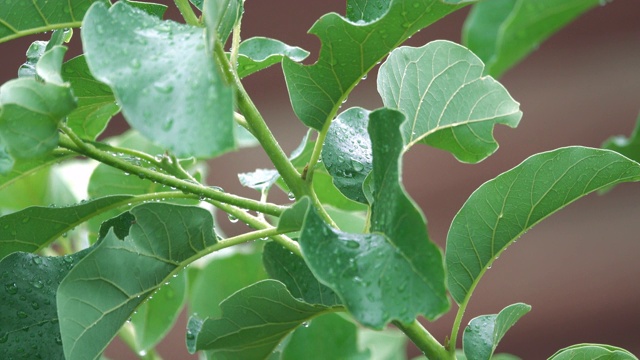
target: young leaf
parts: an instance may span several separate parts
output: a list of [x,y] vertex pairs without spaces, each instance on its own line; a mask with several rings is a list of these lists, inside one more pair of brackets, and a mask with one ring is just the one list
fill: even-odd
[[138,307],[135,314],[131,316],[130,322],[135,332],[135,345],[137,353],[146,353],[165,337],[176,321],[182,309],[186,296],[186,277],[183,271],[167,284],[159,289],[152,298]]
[[58,323],[59,319],[56,307],[56,291],[60,283],[74,265],[88,253],[89,249],[70,255],[55,257],[45,257],[33,254],[19,252],[8,255],[0,261],[0,320],[0,349],[4,358],[9,359],[27,358],[32,359],[64,359],[61,337]]
[[364,180],[372,169],[371,142],[367,130],[369,119],[369,111],[358,107],[354,107],[347,110],[336,117],[329,127],[322,152],[322,160],[328,172],[333,178],[333,184],[349,199],[363,203],[367,203],[362,187]]
[[212,350],[213,356],[225,359],[259,359],[266,358],[276,347],[281,340],[302,323],[324,312],[332,310],[322,305],[313,305],[293,298],[283,283],[273,280],[263,280],[235,293],[221,303],[222,317],[215,319],[208,319],[203,322],[191,322],[187,332],[187,342],[190,353],[199,350]]
[[0,43],[9,40],[24,36],[62,28],[66,28],[79,27],[85,13],[94,2],[109,3],[104,0],[80,0],[58,1],[51,2],[44,0],[25,1],[19,0],[9,0],[4,2],[0,9]]
[[529,229],[548,216],[572,202],[589,193],[619,183],[640,180],[640,165],[612,151],[580,147],[568,147],[533,155],[518,166],[485,183],[472,194],[454,218],[448,233],[446,251],[446,260],[450,293],[457,303],[466,302],[483,274],[504,249]]
[[271,277],[285,284],[292,296],[311,304],[320,304],[330,307],[342,304],[340,300],[335,292],[319,282],[314,276],[303,259],[292,253],[281,245],[275,242],[270,242],[265,245],[263,256],[263,260],[265,269]]
[[634,128],[630,137],[626,138],[623,136],[617,136],[609,138],[602,146],[603,148],[615,151],[635,161],[640,161],[640,116],[636,119],[636,124]]
[[498,77],[538,47],[540,43],[579,16],[588,10],[602,3],[602,0],[564,0],[560,2],[553,0],[509,0],[507,1],[481,1],[474,5],[465,23],[463,30],[463,43],[483,60],[486,65],[486,73]]
[[254,37],[241,42],[238,51],[238,65],[237,72],[239,77],[242,78],[264,69],[282,61],[285,57],[299,63],[308,56],[309,52],[298,47],[290,46],[278,40],[261,37]]
[[67,32],[71,33],[70,30],[59,29],[54,31],[49,41],[34,41],[29,47],[26,54],[28,60],[23,64],[21,65],[18,71],[18,77],[36,77],[36,65],[45,52],[52,49],[54,46],[61,45],[65,40],[64,34]]
[[[305,215],[310,204],[310,200],[308,197],[304,197],[299,200],[292,206],[283,212],[278,222],[278,230],[282,231],[289,232],[299,231],[302,227]],[[285,284],[287,283],[283,281]]]
[[409,120],[401,126],[406,149],[419,142],[451,152],[459,161],[477,163],[492,154],[499,147],[493,136],[493,127],[497,124],[504,124],[516,128],[522,115],[517,102],[513,100],[504,87],[492,78],[482,76],[484,65],[478,57],[464,47],[448,41],[441,40],[432,42],[420,48],[402,47],[393,51],[380,69],[378,80],[378,90],[386,107],[400,109]]
[[489,360],[493,358],[493,353],[504,335],[519,319],[531,310],[531,306],[521,303],[517,303],[506,307],[496,315],[485,315],[474,318],[465,329],[463,337],[463,347],[467,360]]
[[72,206],[59,208],[34,206],[0,217],[0,258],[14,252],[36,252],[48,245],[62,235],[90,218],[109,210],[127,205],[133,197],[124,195],[105,197],[85,202]]
[[111,228],[91,252],[71,270],[59,286],[57,302],[64,351],[67,359],[93,359],[98,357],[126,320],[132,315],[133,311],[166,282],[168,278],[197,257],[198,253],[217,242],[213,229],[212,215],[204,209],[159,203],[147,203],[134,208],[118,218],[128,234],[123,240]]
[[67,120],[67,124],[79,137],[89,140],[95,140],[98,135],[100,135],[107,125],[112,116],[119,112],[120,108],[116,103],[113,93],[108,86],[96,80],[91,74],[83,54],[66,62],[62,66],[62,75],[65,81],[70,83],[74,94],[77,99],[77,108],[68,115]]
[[213,57],[207,52],[202,29],[167,21],[162,21],[123,2],[118,2],[109,9],[101,4],[97,4],[88,12],[83,24],[83,44],[88,65],[94,76],[111,87],[127,121],[134,128],[156,143],[169,149],[179,156],[211,157],[235,148],[232,89],[226,86],[218,73]]
[[320,38],[322,45],[318,61],[312,65],[302,65],[288,59],[283,59],[283,68],[291,100],[295,113],[304,124],[320,131],[333,115],[342,101],[367,72],[388,53],[416,32],[461,7],[444,4],[439,0],[391,0],[385,6],[384,15],[370,22],[348,20],[334,13],[327,14],[318,20],[308,32]]
[[593,359],[604,360],[638,360],[638,358],[629,352],[621,348],[609,345],[591,344],[577,344],[558,351],[547,360],[589,360]]
[[240,19],[244,11],[243,4],[243,0],[204,0],[202,7],[210,43],[212,43],[217,39],[223,44],[226,42],[235,25]]
[[268,191],[272,186],[280,177],[279,173],[274,169],[257,169],[253,172],[247,173],[239,173],[238,176],[240,182],[243,186],[251,188],[260,191]]

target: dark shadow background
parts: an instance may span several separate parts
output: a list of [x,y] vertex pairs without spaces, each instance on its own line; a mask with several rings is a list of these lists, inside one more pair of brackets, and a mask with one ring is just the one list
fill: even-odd
[[[533,153],[570,145],[598,146],[609,136],[630,133],[640,109],[640,1],[619,0],[592,10],[543,44],[539,49],[500,80],[521,105],[524,115],[519,128],[496,127],[495,133],[501,147],[496,154],[477,165],[460,164],[449,154],[423,146],[416,146],[404,157],[404,176],[406,188],[423,209],[429,221],[430,236],[443,248],[449,223],[466,199],[479,185],[521,162]],[[604,196],[590,195],[544,221],[524,236],[497,261],[481,282],[467,311],[463,325],[477,315],[495,313],[513,302],[526,302],[534,307],[510,332],[498,348],[499,352],[511,352],[525,359],[541,359],[568,345],[585,342],[609,343],[640,354],[640,275],[638,229],[640,184],[620,185]],[[344,13],[344,1],[302,1],[298,0],[254,1],[249,0],[243,21],[243,37],[269,36],[311,51],[310,62],[318,56],[319,40],[305,33],[322,14],[332,11]],[[280,66],[275,67],[247,78],[245,85],[287,152],[295,148],[306,130],[291,111]],[[253,192],[240,188],[235,174],[268,165],[267,157],[257,148],[234,153],[212,161],[209,182],[240,194],[255,196]],[[15,77],[28,45],[36,39],[48,40],[48,35],[39,35],[0,44],[0,84]],[[448,39],[460,43],[460,29],[467,13],[465,8],[412,37],[408,44],[418,47],[434,39]],[[382,105],[375,89],[376,68],[351,96],[345,108],[356,105],[374,109]],[[184,346],[185,313],[168,340],[158,347],[165,359],[189,359]],[[456,308],[454,304],[450,313],[426,327],[441,341],[449,334]],[[115,359],[135,359],[118,341],[109,347],[107,355]],[[67,58],[81,53],[77,29]],[[125,124],[121,119],[114,121],[109,131],[116,134]],[[178,12],[171,4],[167,18],[180,19]],[[227,224],[226,230],[232,233],[240,231],[237,225]]]

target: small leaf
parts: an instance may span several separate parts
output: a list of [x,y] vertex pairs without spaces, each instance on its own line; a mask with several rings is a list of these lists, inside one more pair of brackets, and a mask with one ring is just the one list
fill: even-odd
[[196,258],[199,252],[216,243],[211,214],[204,209],[159,203],[147,203],[134,208],[128,213],[134,217],[121,217],[123,222],[128,222],[129,228],[128,234],[123,240],[111,229],[92,251],[70,271],[59,287],[57,300],[64,351],[67,359],[96,359],[136,308],[141,304],[171,276]]
[[251,188],[260,191],[268,191],[274,183],[278,180],[280,176],[277,170],[271,169],[257,169],[253,172],[247,173],[242,173],[238,174],[239,181],[243,186]]
[[309,52],[298,47],[290,46],[278,40],[261,37],[254,37],[241,42],[238,51],[238,65],[237,72],[239,77],[242,78],[264,69],[282,61],[285,57],[296,62],[300,62],[308,56]]
[[232,89],[226,86],[218,73],[212,56],[207,51],[202,29],[159,19],[119,1],[109,9],[101,4],[97,4],[88,12],[83,24],[83,43],[87,64],[95,77],[111,87],[126,119],[132,127],[159,145],[167,148],[179,156],[205,158],[217,155],[235,148]]
[[70,83],[74,94],[77,99],[77,108],[68,115],[67,124],[79,137],[89,140],[95,140],[97,136],[103,132],[112,116],[119,112],[120,108],[116,103],[113,93],[109,87],[95,79],[88,68],[84,54],[65,62],[62,66],[62,73],[64,80]]
[[44,32],[61,28],[66,28],[79,27],[85,13],[94,2],[109,3],[104,0],[79,0],[57,1],[52,2],[41,0],[33,1],[11,0],[6,0],[0,8],[0,39],[0,43],[23,36]]
[[182,309],[186,296],[186,277],[183,271],[153,294],[153,298],[142,304],[131,317],[130,322],[135,332],[135,350],[139,353],[146,352],[151,349],[165,337],[176,321]]
[[87,220],[103,212],[126,205],[131,200],[133,196],[109,196],[85,202],[72,206],[59,208],[34,206],[0,217],[0,259],[8,254],[19,251],[28,252],[36,252],[45,247],[62,235]]
[[302,323],[330,309],[324,306],[311,304],[295,299],[286,288],[284,284],[274,280],[263,280],[235,293],[221,303],[222,317],[215,319],[208,319],[197,326],[190,326],[187,335],[187,340],[196,340],[191,342],[190,352],[201,350],[212,350],[214,357],[224,359],[257,359],[266,358],[276,347],[281,340]]
[[506,307],[496,315],[485,315],[474,318],[465,329],[463,336],[463,347],[467,360],[489,360],[493,358],[493,353],[504,335],[519,319],[531,310],[531,306],[521,303],[517,303]]
[[566,0],[559,2],[555,0],[510,0],[506,1],[481,1],[474,5],[464,25],[463,32],[463,43],[481,58],[487,66],[486,72],[495,77],[499,77],[506,71],[538,47],[540,43],[588,10],[603,3],[601,0]]
[[380,69],[378,80],[378,90],[386,107],[399,109],[409,119],[402,125],[402,133],[407,149],[418,142],[427,144],[450,152],[459,160],[465,162],[479,162],[497,150],[498,145],[493,137],[493,127],[497,124],[504,124],[516,128],[522,115],[517,102],[513,100],[504,87],[492,78],[482,76],[484,66],[481,60],[469,50],[452,42],[441,40],[432,42],[420,48],[402,47],[393,51]]
[[223,44],[226,42],[235,25],[240,19],[244,11],[243,4],[243,0],[205,0],[202,5],[208,35],[210,43],[212,43],[217,39]]
[[50,41],[34,41],[29,47],[26,54],[28,60],[23,64],[21,65],[18,71],[18,77],[36,77],[36,65],[45,52],[53,48],[54,46],[61,45],[65,41],[64,33],[67,32],[71,33],[70,29],[67,31],[61,29],[53,31]]
[[296,115],[304,124],[317,130],[321,130],[353,87],[389,52],[416,32],[459,8],[445,4],[438,0],[392,0],[384,4],[379,4],[385,8],[384,15],[370,22],[362,21],[355,22],[334,13],[326,14],[315,23],[309,32],[319,37],[322,44],[318,61],[312,65],[302,65],[288,59],[283,59],[283,68],[291,101]]
[[[308,267],[303,259],[292,253],[281,245],[275,242],[270,242],[265,245],[263,256],[263,261],[266,270],[271,277],[285,284],[293,297],[300,299],[310,304],[320,304],[330,307],[342,304],[340,300],[334,291],[319,282]],[[305,211],[309,204],[306,204]]]
[[638,116],[635,126],[629,138],[625,138],[624,136],[618,136],[612,137],[606,140],[602,146],[603,148],[615,151],[637,162],[640,161],[640,116]]
[[518,166],[485,183],[472,194],[454,218],[447,237],[446,256],[449,289],[452,296],[458,304],[468,299],[482,276],[504,249],[537,223],[558,210],[589,193],[618,183],[636,181],[640,180],[640,165],[612,151],[580,147],[568,147],[531,156]]
[[304,197],[299,200],[292,206],[283,212],[278,222],[278,226],[277,227],[279,231],[288,232],[299,231],[302,227],[305,215],[310,204],[310,200],[308,197]]
[[88,249],[71,255],[56,257],[45,257],[33,254],[19,252],[11,254],[5,257],[0,256],[0,301],[0,346],[3,358],[10,359],[26,358],[33,359],[64,359],[58,316],[56,306],[56,291],[60,283],[74,265],[88,253]]
[[362,187],[364,180],[372,168],[372,157],[371,143],[367,130],[369,119],[369,111],[356,107],[347,110],[335,118],[329,128],[322,151],[322,160],[328,172],[333,178],[334,185],[349,199],[363,203],[367,203]]
[[638,360],[638,358],[629,352],[621,348],[609,345],[591,344],[577,344],[558,351],[547,360],[590,360],[594,359],[603,360]]

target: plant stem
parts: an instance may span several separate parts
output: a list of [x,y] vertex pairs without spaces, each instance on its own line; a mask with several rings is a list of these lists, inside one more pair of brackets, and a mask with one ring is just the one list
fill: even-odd
[[450,354],[455,354],[457,338],[461,324],[470,296],[467,296],[459,306],[453,325],[452,330],[450,337],[449,344],[449,348],[448,350]]
[[440,343],[415,319],[411,324],[406,325],[396,321],[392,322],[395,325],[409,337],[424,354],[429,360],[439,360],[454,359]]
[[80,139],[69,129],[65,126],[61,126],[61,130],[68,136],[61,136],[59,140],[59,146],[70,150],[126,172],[172,187],[179,189],[184,192],[192,193],[201,197],[209,198],[221,202],[272,215],[279,216],[287,208],[282,206],[273,204],[265,203],[216,190],[191,181],[184,180],[143,167],[132,164],[117,157],[100,150],[91,144],[84,142]]
[[174,0],[175,3],[187,24],[200,27],[201,26],[200,22],[194,12],[188,0]]

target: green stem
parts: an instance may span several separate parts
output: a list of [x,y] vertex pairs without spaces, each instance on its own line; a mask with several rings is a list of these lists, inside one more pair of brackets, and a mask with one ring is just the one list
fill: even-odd
[[241,25],[241,16],[237,22],[233,29],[232,38],[232,44],[230,54],[230,62],[231,68],[234,72],[237,78],[238,52],[240,43],[241,37],[240,39]]
[[69,129],[62,125],[61,130],[68,136],[61,136],[59,140],[59,146],[74,151],[79,154],[83,155],[128,173],[135,174],[139,176],[180,190],[189,193],[202,197],[208,198],[225,203],[275,216],[279,216],[287,208],[282,206],[273,204],[265,203],[216,190],[191,181],[184,180],[143,167],[132,164],[117,157],[100,150],[91,144],[84,142],[80,139]]
[[406,325],[394,320],[393,324],[395,325],[409,337],[424,354],[429,360],[439,360],[454,359],[440,343],[415,319],[411,324]]
[[452,330],[450,337],[449,344],[449,348],[448,350],[450,354],[455,354],[456,348],[457,338],[461,324],[470,296],[467,296],[459,306],[453,325]]
[[201,25],[190,4],[188,0],[174,0],[175,3],[187,24],[200,27]]

